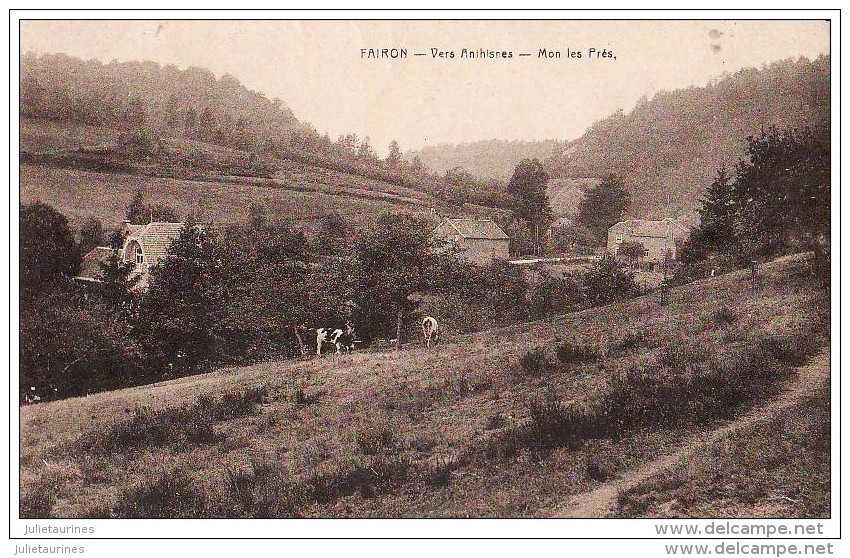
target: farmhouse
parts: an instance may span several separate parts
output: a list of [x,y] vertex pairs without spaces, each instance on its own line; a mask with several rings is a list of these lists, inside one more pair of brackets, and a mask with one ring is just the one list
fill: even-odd
[[[121,233],[124,238],[122,246],[117,252],[124,262],[132,262],[136,265],[132,274],[141,276],[137,288],[147,288],[149,273],[154,266],[164,259],[171,242],[179,237],[183,224],[179,222],[153,222],[143,225],[135,225],[125,221],[122,225]],[[84,256],[81,272],[77,279],[85,281],[98,281],[101,269],[99,264],[106,261],[116,251],[109,247],[97,247]]]
[[688,229],[672,218],[668,218],[663,220],[655,221],[633,219],[619,222],[611,226],[608,230],[607,251],[615,257],[619,256],[619,249],[622,244],[628,242],[638,242],[644,246],[644,252],[643,261],[649,264],[654,264],[660,262],[665,258],[673,260],[677,259],[677,244],[681,243],[688,234]]
[[480,265],[486,265],[494,259],[509,260],[509,252],[510,238],[496,223],[488,219],[465,219],[447,218],[435,229],[434,234],[437,239],[449,242],[459,248],[461,256],[473,263]]

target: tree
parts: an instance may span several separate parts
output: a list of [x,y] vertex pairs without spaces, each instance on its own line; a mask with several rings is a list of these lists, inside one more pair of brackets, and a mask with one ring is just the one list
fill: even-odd
[[536,319],[559,314],[576,311],[583,306],[585,302],[582,292],[582,286],[576,279],[570,276],[560,277],[554,277],[544,272],[531,289],[530,298],[530,306],[531,316]]
[[218,127],[215,115],[212,108],[209,106],[205,106],[200,115],[198,124],[203,139],[210,140],[215,140],[218,132]]
[[[230,285],[225,319],[231,336],[229,351],[234,358],[263,356],[282,349],[285,354],[296,354],[297,347],[294,341],[293,329],[310,320],[308,284],[309,262],[307,241],[302,231],[294,228],[284,221],[275,221],[256,226],[230,228],[223,236],[223,247],[232,263],[227,270],[227,280]],[[323,277],[320,283],[322,290],[327,288],[327,278]]]
[[809,128],[802,131],[772,127],[767,131],[762,131],[759,137],[747,137],[747,151],[748,159],[739,163],[733,196],[737,211],[736,233],[744,251],[750,251],[755,257],[775,254],[788,247],[815,250],[817,255],[821,252],[822,238],[828,240],[830,232],[831,191],[830,186],[830,141],[829,128],[825,127],[812,132]]
[[227,320],[230,300],[233,265],[216,232],[210,227],[199,227],[190,221],[185,224],[178,238],[172,242],[165,259],[152,269],[149,289],[142,299],[136,328],[146,357],[153,370],[165,371],[173,367],[178,372],[193,369],[200,364],[227,360],[234,337],[234,332]]
[[401,165],[402,160],[402,156],[399,144],[396,140],[392,140],[389,146],[388,154],[386,160],[387,165],[392,169],[398,169]]
[[187,137],[192,137],[194,134],[198,126],[198,117],[197,112],[193,107],[189,107],[185,113],[184,128],[184,132]]
[[421,160],[420,155],[415,155],[412,160],[410,164],[410,171],[414,174],[421,174],[427,169]]
[[617,251],[617,255],[628,259],[633,266],[645,255],[646,249],[643,243],[636,241],[624,241],[619,247]]
[[337,211],[332,211],[322,218],[317,237],[315,249],[318,252],[328,254],[338,254],[344,250],[348,233],[348,227],[343,217]]
[[606,256],[594,265],[582,276],[582,288],[585,299],[593,306],[598,306],[626,300],[639,293],[639,286],[635,283],[633,274],[610,256]]
[[436,251],[429,234],[430,224],[419,217],[409,214],[384,214],[378,221],[375,226],[361,237],[355,247],[356,260],[354,273],[355,301],[361,312],[359,329],[370,336],[388,334],[395,327],[395,335],[400,345],[405,320],[417,306],[410,298],[413,293],[428,290],[430,273],[436,262]]
[[772,127],[759,135],[747,137],[747,158],[737,164],[734,179],[722,167],[706,192],[700,212],[700,225],[693,230],[681,253],[681,259],[687,263],[718,259],[739,265],[754,259],[774,256],[790,249],[815,251],[816,267],[828,272],[831,198],[830,173],[830,139],[828,127],[801,131]]
[[540,239],[554,219],[547,192],[548,176],[539,160],[535,159],[524,159],[516,167],[507,187],[507,193],[516,200],[514,210],[517,216],[528,224],[530,229],[534,231],[534,252],[539,255],[542,251]]
[[97,286],[97,290],[104,300],[114,312],[117,317],[131,318],[132,306],[137,298],[135,290],[142,276],[135,274],[135,261],[124,262],[120,252],[116,250],[104,261],[100,263],[100,270],[99,277],[101,281]]
[[33,296],[43,292],[59,279],[75,276],[79,271],[82,259],[79,248],[75,241],[74,234],[63,215],[50,206],[40,202],[20,206],[19,234],[20,238],[20,291],[22,300],[28,300]]
[[179,108],[177,95],[171,93],[166,105],[166,115],[165,117],[166,125],[171,128],[177,128],[180,124]]
[[587,196],[579,203],[576,223],[583,226],[592,231],[598,245],[605,245],[608,228],[620,220],[629,204],[631,197],[625,186],[622,178],[614,174],[605,175],[598,185],[588,192]]
[[717,175],[707,189],[698,212],[700,216],[700,225],[692,230],[681,251],[678,258],[685,263],[690,263],[729,252],[736,241],[735,236],[735,225],[737,210],[736,203],[734,199],[734,185],[727,169],[723,166],[717,170]]
[[128,206],[125,219],[133,224],[147,224],[151,222],[179,222],[175,209],[163,204],[158,204],[154,205],[145,203],[145,198],[143,193],[141,189],[137,190]]
[[62,398],[133,385],[137,380],[138,348],[125,322],[110,317],[108,308],[92,297],[84,301],[73,289],[59,286],[37,297],[31,306],[22,309],[19,328],[20,338],[19,379],[22,401],[26,395],[39,397],[43,400]]
[[145,126],[147,119],[147,114],[145,108],[145,103],[140,99],[134,98],[129,100],[124,112],[123,117],[124,123],[132,129],[141,128]]
[[367,135],[360,143],[357,152],[357,158],[364,160],[376,160],[377,156],[371,146],[370,139]]
[[83,223],[80,228],[80,239],[79,246],[80,254],[84,255],[96,247],[103,246],[106,241],[106,233],[101,221],[93,216],[89,216]]

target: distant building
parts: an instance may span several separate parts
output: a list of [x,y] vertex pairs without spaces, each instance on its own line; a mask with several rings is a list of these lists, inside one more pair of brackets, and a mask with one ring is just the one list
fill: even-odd
[[[171,242],[178,238],[184,225],[179,222],[153,222],[143,225],[134,225],[124,221],[121,231],[124,239],[122,246],[117,252],[124,262],[133,262],[135,266],[133,274],[141,277],[137,285],[138,288],[147,288],[150,270],[165,258]],[[77,279],[85,281],[98,281],[101,272],[100,263],[105,261],[116,251],[109,247],[96,247],[84,256],[81,272]]]
[[473,263],[480,265],[486,265],[494,259],[505,260],[509,259],[510,238],[496,223],[488,219],[463,219],[445,218],[437,227],[434,232],[435,238],[452,243],[459,248],[462,257]]
[[686,238],[689,233],[688,229],[674,219],[669,218],[659,221],[639,220],[635,219],[618,222],[608,229],[607,251],[618,258],[620,246],[626,242],[640,242],[645,248],[643,259],[645,263],[653,264],[662,261],[665,257],[672,260],[678,259],[678,245]]

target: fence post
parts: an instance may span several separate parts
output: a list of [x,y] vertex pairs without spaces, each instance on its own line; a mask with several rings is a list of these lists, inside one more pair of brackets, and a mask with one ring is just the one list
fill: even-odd
[[758,261],[754,260],[750,261],[751,277],[751,284],[753,293],[755,293],[757,288],[758,266]]
[[307,353],[305,345],[302,339],[299,331],[297,326],[292,326],[299,346],[299,350],[303,359],[307,357]]

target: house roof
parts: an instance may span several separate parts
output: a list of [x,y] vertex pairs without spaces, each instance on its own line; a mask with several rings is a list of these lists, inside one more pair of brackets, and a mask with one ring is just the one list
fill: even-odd
[[183,223],[161,222],[152,222],[146,225],[143,225],[128,236],[126,240],[128,243],[135,240],[141,245],[148,263],[154,265],[164,258],[172,241],[178,238],[184,225]]
[[508,240],[509,236],[494,222],[488,219],[461,219],[447,218],[446,222],[451,226],[464,238],[479,239],[502,240]]
[[665,238],[671,235],[678,236],[687,233],[687,229],[674,219],[668,218],[666,219],[657,221],[633,219],[619,222],[608,229],[610,230],[616,228],[621,229],[632,237],[657,238]]

